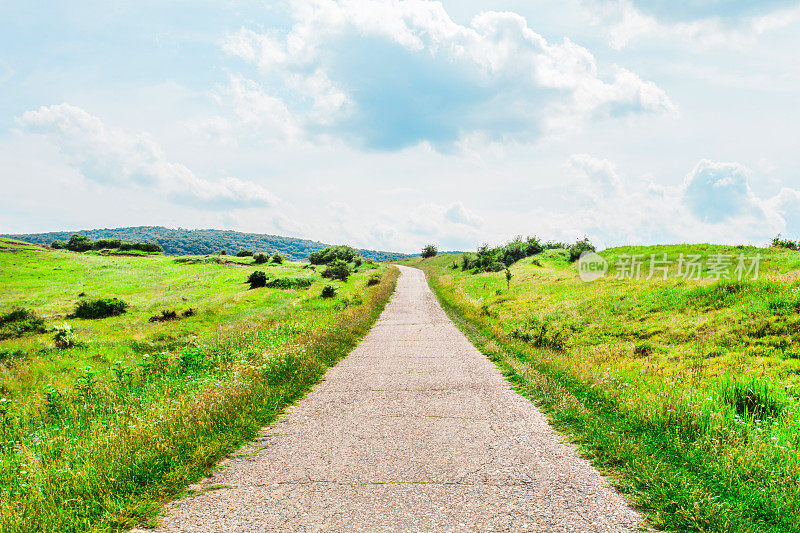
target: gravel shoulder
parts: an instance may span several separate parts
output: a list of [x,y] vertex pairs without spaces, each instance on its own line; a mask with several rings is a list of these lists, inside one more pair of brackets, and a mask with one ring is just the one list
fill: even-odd
[[158,532],[355,531],[420,531],[503,530],[549,532],[624,532],[636,527],[642,521],[603,477],[553,430],[535,406],[512,390],[496,367],[479,352],[447,317],[418,269],[402,267],[395,294],[369,334],[352,353],[326,374],[324,381],[255,440],[224,461],[217,473],[196,486],[197,493],[169,505]]

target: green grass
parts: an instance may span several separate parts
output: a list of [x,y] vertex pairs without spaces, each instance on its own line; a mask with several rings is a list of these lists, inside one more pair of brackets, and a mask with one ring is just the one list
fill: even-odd
[[[120,531],[154,518],[165,501],[180,495],[185,488],[210,470],[217,460],[254,435],[321,378],[327,368],[346,355],[375,320],[392,291],[397,271],[378,265],[362,265],[346,283],[336,282],[337,298],[321,299],[320,290],[330,280],[321,280],[315,271],[300,264],[252,265],[253,258],[172,258],[160,256],[111,256],[55,251],[4,241],[0,253],[0,315],[17,308],[26,308],[45,320],[46,332],[0,340],[0,531]],[[92,320],[69,318],[79,301],[118,297],[129,305],[122,315]],[[278,287],[249,290],[245,280],[255,268],[266,271],[270,279],[291,279]],[[53,347],[53,325],[70,324],[79,344],[66,350]],[[175,320],[149,321],[165,311],[176,310]],[[367,288],[367,281],[376,272],[382,282]]]
[[602,252],[608,260],[620,254],[698,254],[704,257],[719,253],[762,253],[761,280],[741,283],[706,279],[601,280],[587,284],[579,281],[576,269],[554,251],[513,264],[510,288],[503,273],[472,274],[452,269],[453,255],[405,262],[424,269],[431,285],[450,315],[484,353],[494,360],[519,391],[540,406],[554,425],[572,438],[581,449],[646,516],[654,526],[672,531],[800,531],[800,354],[800,317],[795,303],[800,292],[800,253],[777,249],[755,249],[707,245],[619,248]]

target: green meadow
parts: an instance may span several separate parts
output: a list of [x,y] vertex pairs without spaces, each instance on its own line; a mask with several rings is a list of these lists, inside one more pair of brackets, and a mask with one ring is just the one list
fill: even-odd
[[[460,253],[403,261],[421,268],[449,314],[485,354],[494,360],[518,390],[537,404],[557,428],[564,432],[658,528],[673,531],[757,532],[800,531],[800,252],[779,248],[729,247],[712,244],[613,248],[600,253],[609,263],[609,274],[591,283],[582,282],[567,249],[549,249],[511,264],[507,272],[476,272],[460,268],[464,263]],[[720,254],[732,256],[731,280],[702,273],[699,279],[678,278],[677,258],[682,254],[708,262]],[[614,279],[626,255],[643,257],[641,279]],[[739,254],[748,258],[761,254],[757,281],[733,273]],[[648,279],[650,254],[670,259],[673,263]]]
[[[327,368],[349,352],[375,321],[393,289],[397,271],[372,262],[350,264],[352,272],[345,282],[321,278],[321,266],[287,262],[254,264],[254,257],[210,256],[167,257],[157,254],[74,253],[5,239],[0,242],[0,310],[2,339],[0,343],[0,531],[119,531],[154,520],[164,502],[181,494],[188,485],[207,473],[217,460],[250,438],[319,380]],[[115,298],[125,303],[123,314],[89,319],[73,316],[79,303]],[[267,286],[253,289],[245,281],[255,270],[265,272]],[[321,292],[330,285],[335,296],[323,298]]]

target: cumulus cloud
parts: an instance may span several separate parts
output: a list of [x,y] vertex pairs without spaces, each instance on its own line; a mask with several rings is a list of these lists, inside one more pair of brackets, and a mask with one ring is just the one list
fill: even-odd
[[42,135],[59,148],[69,163],[79,170],[86,178],[100,184],[146,187],[164,193],[174,202],[215,209],[274,205],[278,199],[258,184],[228,176],[218,181],[210,181],[198,177],[184,165],[169,161],[161,147],[147,134],[132,134],[107,126],[98,118],[77,107],[67,104],[59,104],[28,111],[15,121],[25,132]]
[[764,243],[777,233],[795,227],[800,217],[800,191],[786,188],[772,198],[763,199],[756,196],[749,185],[750,170],[740,164],[702,160],[676,186],[658,186],[647,179],[627,180],[620,176],[611,162],[584,154],[577,154],[570,157],[565,165],[578,185],[574,190],[579,199],[575,212],[562,216],[558,223],[582,229],[607,246],[631,243],[720,241],[729,243],[732,235],[741,240]]
[[482,223],[482,219],[466,208],[461,201],[450,204],[444,212],[444,219],[451,222],[473,227],[480,227]]
[[658,0],[588,0],[589,10],[595,22],[603,27],[612,47],[620,49],[642,38],[657,39],[698,47],[721,46],[739,47],[751,44],[760,36],[772,30],[790,25],[800,19],[800,7],[796,0],[772,0],[765,2],[669,2]]
[[702,221],[714,223],[744,215],[763,216],[763,212],[760,203],[751,190],[748,181],[748,172],[746,168],[738,163],[724,163],[701,160],[695,168],[686,177],[683,190],[683,198],[685,203],[696,217]]
[[475,16],[467,27],[453,21],[440,3],[426,0],[291,0],[295,25],[287,32],[258,32],[245,28],[225,38],[223,50],[259,67],[263,82],[263,98],[279,99],[306,130],[334,134],[351,142],[378,149],[395,149],[426,142],[443,149],[453,148],[462,138],[479,133],[491,139],[533,140],[546,135],[563,135],[593,118],[645,113],[671,113],[675,107],[661,88],[616,65],[599,68],[592,53],[567,39],[552,44],[530,28],[524,18],[514,13],[484,12]]

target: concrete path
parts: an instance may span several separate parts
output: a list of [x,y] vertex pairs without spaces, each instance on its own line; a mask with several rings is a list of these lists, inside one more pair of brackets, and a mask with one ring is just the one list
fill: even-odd
[[198,486],[200,492],[170,506],[159,531],[224,532],[283,531],[485,531],[595,532],[626,531],[640,521],[637,515],[587,462],[561,440],[533,405],[511,390],[495,366],[476,350],[444,313],[419,270],[402,267],[395,294],[371,332],[348,357],[328,372],[324,380],[282,420],[265,429],[261,437],[224,462],[221,471]]

